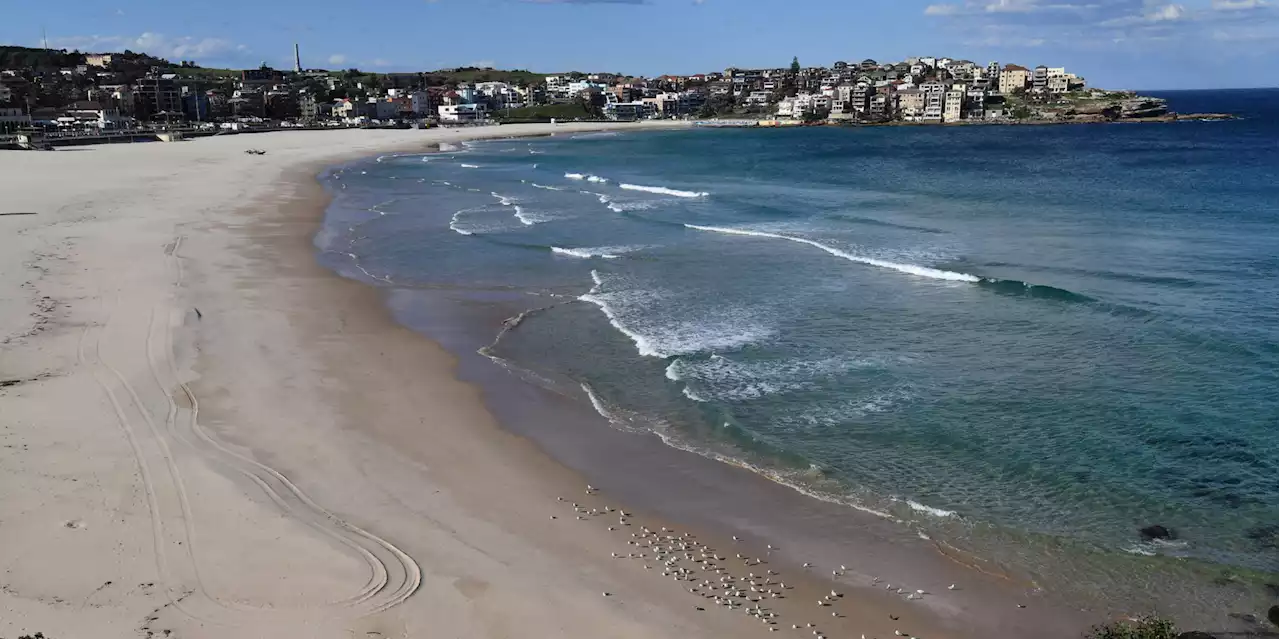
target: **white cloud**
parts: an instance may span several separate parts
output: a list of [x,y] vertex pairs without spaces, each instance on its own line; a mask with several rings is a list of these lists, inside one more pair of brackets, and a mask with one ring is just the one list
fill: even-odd
[[1270,5],[1263,0],[1213,0],[1211,5],[1214,10],[1223,11],[1235,11],[1262,8]]
[[342,54],[333,54],[328,57],[328,61],[330,64],[339,65],[346,63],[346,56]]
[[947,4],[934,4],[926,7],[924,13],[926,15],[938,16],[955,15],[960,13],[964,10],[959,5]]
[[1148,21],[1154,22],[1167,21],[1173,21],[1181,19],[1185,13],[1184,9],[1181,5],[1175,4],[1170,4],[1158,7],[1144,14],[1144,18]]
[[469,62],[466,66],[474,67],[483,69],[487,68],[491,69],[496,67],[496,63],[492,60],[478,60],[480,61]]
[[376,67],[384,67],[389,66],[393,63],[387,60],[379,58],[375,58],[371,63],[371,66]]
[[1049,11],[1084,11],[1098,8],[1099,5],[1091,3],[1049,2],[1042,0],[993,0],[979,1],[971,0],[962,4],[938,4],[928,5],[923,12],[927,16],[947,16],[993,14],[1013,14]]
[[248,52],[247,47],[221,38],[199,38],[191,36],[169,37],[159,33],[145,32],[138,36],[103,36],[97,35],[56,38],[49,42],[55,47],[88,51],[118,51],[129,49],[172,60],[194,60],[198,61],[234,53]]
[[1100,22],[1098,26],[1117,28],[1134,26],[1138,25],[1176,22],[1184,18],[1186,12],[1182,5],[1173,4],[1151,6],[1141,14],[1121,16]]

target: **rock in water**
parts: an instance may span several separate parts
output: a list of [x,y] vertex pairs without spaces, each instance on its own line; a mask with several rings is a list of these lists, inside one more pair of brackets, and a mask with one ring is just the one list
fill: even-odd
[[1269,609],[1267,614],[1268,618],[1272,624],[1280,625],[1280,606],[1272,605]]
[[1189,632],[1184,632],[1179,634],[1175,639],[1216,639],[1214,636],[1202,631],[1191,631]]
[[1139,530],[1142,537],[1147,540],[1160,539],[1174,539],[1175,535],[1173,531],[1159,524],[1144,527]]

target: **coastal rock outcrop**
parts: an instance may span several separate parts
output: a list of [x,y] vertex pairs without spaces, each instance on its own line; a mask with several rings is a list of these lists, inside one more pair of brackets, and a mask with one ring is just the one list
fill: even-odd
[[1214,636],[1208,633],[1200,631],[1191,631],[1178,634],[1175,639],[1216,639]]
[[1162,525],[1156,524],[1143,527],[1138,530],[1144,540],[1169,539],[1175,539],[1176,535],[1174,531]]
[[1146,118],[1166,115],[1168,111],[1167,104],[1164,99],[1145,96],[1138,96],[1131,99],[1125,100],[1120,103],[1120,117],[1125,118]]

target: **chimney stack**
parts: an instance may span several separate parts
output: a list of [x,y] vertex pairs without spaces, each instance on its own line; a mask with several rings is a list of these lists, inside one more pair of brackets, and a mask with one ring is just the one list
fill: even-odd
[[301,72],[302,70],[300,59],[299,47],[297,43],[295,43],[295,72]]

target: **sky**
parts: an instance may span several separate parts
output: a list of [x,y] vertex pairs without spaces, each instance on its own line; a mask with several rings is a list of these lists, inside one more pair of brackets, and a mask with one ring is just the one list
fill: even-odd
[[805,67],[872,58],[882,62],[926,55],[1066,68],[1094,86],[1117,89],[1277,87],[1278,0],[795,0],[783,3],[766,0],[388,0],[366,4],[335,0],[224,0],[192,3],[150,0],[63,0],[56,2],[5,2],[0,23],[0,43],[39,47],[44,36],[51,47],[97,52],[130,49],[174,60],[191,60],[203,66],[249,68],[265,63],[278,68],[292,68],[294,43],[299,44],[305,68],[356,68],[377,72],[417,71],[460,66],[530,69],[537,72],[598,71],[640,75],[691,74],[733,67],[786,67],[795,55]]

